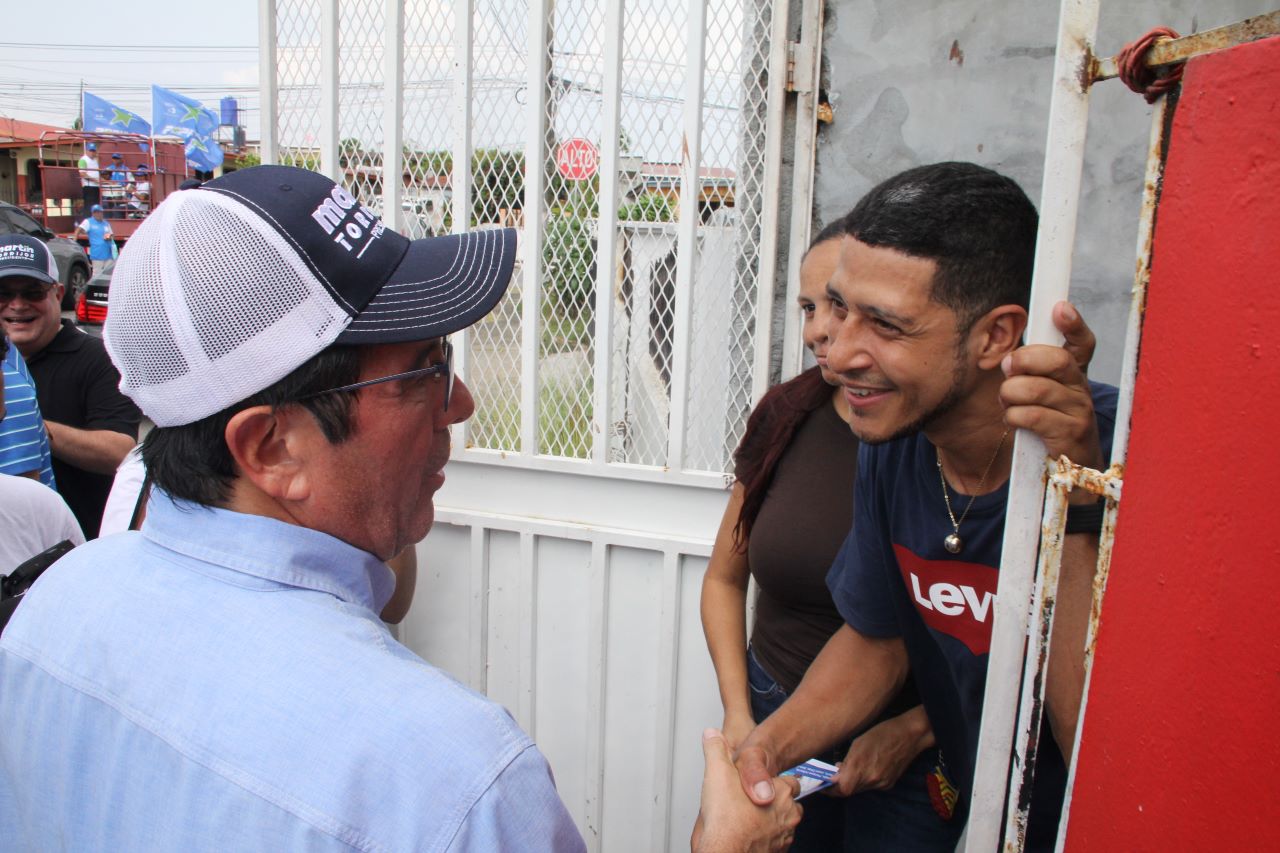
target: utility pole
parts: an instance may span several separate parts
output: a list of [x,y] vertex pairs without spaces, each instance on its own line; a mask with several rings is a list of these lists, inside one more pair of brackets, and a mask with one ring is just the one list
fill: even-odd
[[80,79],[79,94],[79,101],[78,105],[79,113],[79,129],[82,133],[85,130],[83,103],[84,85],[83,78]]

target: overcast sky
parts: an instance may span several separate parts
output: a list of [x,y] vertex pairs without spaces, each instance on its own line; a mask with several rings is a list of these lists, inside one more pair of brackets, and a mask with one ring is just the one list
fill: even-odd
[[217,111],[221,96],[237,97],[250,138],[256,138],[258,129],[257,0],[219,0],[215,3],[164,3],[135,0],[58,0],[52,3],[6,0],[0,38],[0,115],[66,126],[78,115],[81,80],[87,90],[151,120],[151,83],[185,93]]
[[[257,0],[222,0],[214,4],[68,0],[47,5],[27,0],[6,0],[5,27],[0,28],[0,114],[68,127],[79,113],[80,87],[151,120],[152,82],[199,100],[216,112],[222,96],[237,97],[249,139],[259,137]],[[633,152],[651,161],[680,160],[686,68],[685,0],[636,0],[629,4],[624,55],[622,125]],[[477,147],[521,147],[526,135],[526,6],[522,0],[477,0],[473,48],[475,84],[473,144]],[[405,0],[409,22],[406,33],[405,142],[422,150],[452,146],[452,0]],[[600,143],[602,10],[597,0],[561,0],[558,8],[555,71],[566,83],[557,103],[557,129],[563,138],[583,136]],[[738,158],[737,112],[742,92],[738,71],[741,22],[738,4],[712,3],[723,11],[708,15],[711,49],[705,59],[707,104],[704,113],[703,164],[732,167]],[[342,136],[356,136],[375,149],[381,142],[380,44],[380,3],[343,4],[344,51]],[[287,47],[315,37],[306,29],[282,35],[280,143],[314,145],[318,103],[313,49]],[[308,70],[291,74],[291,56],[302,57]],[[281,19],[284,31],[296,26]]]

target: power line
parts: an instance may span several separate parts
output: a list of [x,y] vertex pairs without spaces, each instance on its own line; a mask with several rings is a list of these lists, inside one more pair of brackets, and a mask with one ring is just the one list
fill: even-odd
[[0,42],[0,47],[26,49],[34,49],[122,51],[181,51],[185,52],[202,51],[214,52],[237,51],[258,51],[258,45],[178,45],[124,44],[117,43],[103,44],[42,43],[22,42]]
[[[0,89],[4,89],[28,94],[38,94],[79,93],[79,84],[29,84],[22,81],[10,81],[0,80]],[[167,85],[163,88],[181,91],[185,93],[198,92],[228,92],[233,93],[237,92],[248,95],[256,95],[260,90],[255,86],[214,85]],[[133,93],[150,97],[150,84],[111,86],[96,85],[86,81],[85,89],[94,93],[128,94]],[[279,87],[282,89],[299,87]]]
[[[106,64],[139,65],[152,64],[158,61],[153,57],[139,59],[100,59],[96,58],[85,60],[87,64],[97,65]],[[20,61],[25,64],[33,63],[66,65],[70,60],[63,58],[40,59],[30,58],[25,58]],[[209,59],[164,59],[163,63],[167,65],[178,64],[192,64],[209,65]]]
[[[52,78],[56,76],[71,77],[77,86],[82,75],[79,67],[72,67],[65,70],[55,69],[44,69],[41,73],[40,82],[55,83],[64,82]],[[93,75],[93,84],[98,88],[114,84],[103,81],[115,81],[124,85],[144,85],[134,76],[125,76],[102,74],[94,71]],[[24,64],[0,62],[0,68],[7,69],[14,69],[25,72],[31,70]],[[30,78],[8,78],[11,82],[26,83],[31,82]],[[171,88],[176,88],[179,84],[174,84]]]
[[[35,82],[19,78],[0,77],[0,87],[18,89],[27,92],[43,92],[80,91],[80,82],[62,81],[39,81]],[[208,92],[240,92],[250,94],[257,94],[260,87],[250,84],[226,84],[214,82],[210,83],[165,83],[164,88],[191,92],[195,91]],[[149,97],[151,82],[103,84],[85,80],[85,88],[93,92],[136,93],[144,93]]]

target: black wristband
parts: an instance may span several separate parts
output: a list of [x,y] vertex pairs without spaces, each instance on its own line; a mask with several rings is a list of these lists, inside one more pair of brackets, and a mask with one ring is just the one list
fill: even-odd
[[1100,534],[1105,510],[1105,502],[1100,500],[1090,504],[1068,506],[1065,530],[1065,534],[1087,533]]

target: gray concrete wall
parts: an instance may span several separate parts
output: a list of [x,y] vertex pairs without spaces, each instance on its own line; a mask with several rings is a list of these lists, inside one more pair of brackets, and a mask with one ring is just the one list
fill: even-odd
[[[820,127],[813,230],[847,211],[875,183],[907,167],[943,160],[969,160],[995,169],[1017,180],[1034,202],[1040,197],[1058,3],[1044,0],[827,0],[823,75],[834,106],[835,123]],[[1117,383],[1132,278],[1142,178],[1151,111],[1145,100],[1114,79],[1093,89],[1081,209],[1073,271],[1072,296],[1099,336],[1099,349],[1090,372],[1093,378]],[[1167,25],[1184,35],[1273,10],[1276,0],[1103,0],[1095,52],[1108,57],[1153,26]]]

